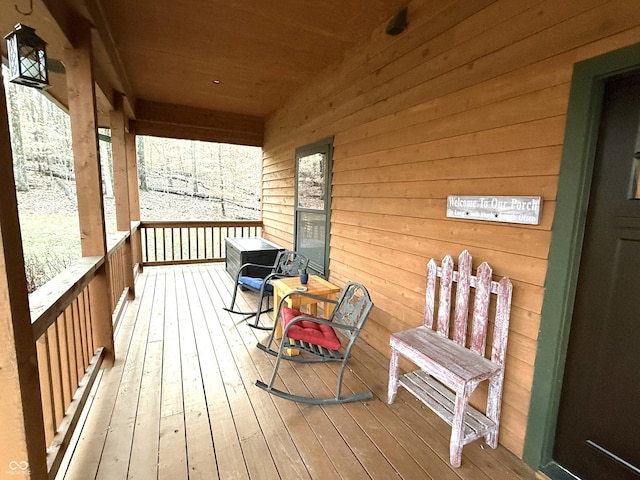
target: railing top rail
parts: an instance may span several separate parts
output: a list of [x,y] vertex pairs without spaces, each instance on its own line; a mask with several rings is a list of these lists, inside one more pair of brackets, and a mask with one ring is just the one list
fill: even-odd
[[130,232],[126,231],[117,231],[117,232],[107,235],[107,241],[108,255],[110,255],[119,247],[123,244],[130,235]]
[[104,264],[105,258],[101,256],[93,256],[91,257],[83,257],[75,262],[72,266],[66,269],[44,285],[39,288],[29,296],[32,326],[34,339],[39,339],[56,319],[90,282],[99,268]]
[[261,221],[246,221],[242,220],[234,221],[179,221],[140,221],[140,228],[169,228],[192,227],[260,227],[264,223]]

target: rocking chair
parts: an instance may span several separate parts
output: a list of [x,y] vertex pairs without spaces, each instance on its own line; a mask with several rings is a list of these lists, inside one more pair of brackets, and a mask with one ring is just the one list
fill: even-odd
[[[353,282],[348,282],[342,291],[338,300],[331,300],[301,292],[292,292],[283,297],[279,304],[275,322],[282,321],[283,335],[278,351],[271,349],[275,333],[274,329],[266,346],[258,342],[258,348],[277,357],[272,375],[268,384],[258,380],[255,385],[269,393],[285,399],[308,404],[323,405],[351,402],[372,398],[372,392],[365,392],[345,396],[341,396],[343,374],[352,348],[373,306],[369,293],[363,285]],[[341,362],[341,367],[338,375],[336,393],[335,397],[321,398],[297,395],[274,388],[274,383],[282,359],[303,363]],[[292,295],[302,295],[336,305],[327,319],[308,315],[289,307],[285,306],[287,297]],[[342,332],[348,341],[343,353],[340,352],[341,342],[334,330]],[[297,349],[313,356],[297,355],[293,356],[286,353],[290,349]]]
[[[273,294],[273,288],[270,282],[273,279],[298,276],[301,271],[305,271],[308,265],[308,259],[304,256],[296,252],[287,250],[279,252],[273,265],[263,265],[251,263],[246,263],[241,266],[236,275],[235,285],[230,307],[223,309],[235,314],[247,315],[247,320],[252,317],[256,317],[253,323],[246,323],[251,327],[263,330],[270,330],[274,327],[259,325],[260,314],[273,310],[269,305],[269,299]],[[239,288],[259,293],[259,302],[255,311],[239,311],[234,309],[236,301],[237,293]],[[263,278],[250,277],[242,274],[250,267],[262,269],[268,274]],[[263,310],[263,304],[266,297],[266,308]]]

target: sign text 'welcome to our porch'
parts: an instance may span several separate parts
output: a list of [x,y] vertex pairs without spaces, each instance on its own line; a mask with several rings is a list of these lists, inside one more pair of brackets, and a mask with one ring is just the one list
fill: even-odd
[[536,225],[540,223],[542,204],[542,197],[514,196],[457,196],[449,195],[447,202],[447,217],[455,218],[481,220],[500,222]]

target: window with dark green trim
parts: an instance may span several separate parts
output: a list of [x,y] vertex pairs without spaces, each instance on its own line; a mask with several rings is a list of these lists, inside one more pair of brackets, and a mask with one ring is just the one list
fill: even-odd
[[309,258],[310,271],[324,277],[328,277],[330,220],[331,180],[331,173],[333,141],[331,137],[296,149],[295,205],[295,250]]

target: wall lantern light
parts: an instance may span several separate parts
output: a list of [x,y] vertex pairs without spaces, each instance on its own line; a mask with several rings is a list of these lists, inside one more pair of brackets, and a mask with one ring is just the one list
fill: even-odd
[[49,87],[47,67],[46,47],[47,43],[36,34],[34,29],[25,25],[17,24],[12,32],[4,37],[7,41],[7,51],[9,63],[9,79],[11,82],[43,90]]

